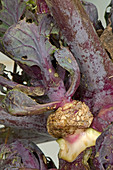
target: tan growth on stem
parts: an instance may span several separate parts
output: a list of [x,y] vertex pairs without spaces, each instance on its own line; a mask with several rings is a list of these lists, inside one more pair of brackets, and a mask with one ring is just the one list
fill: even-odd
[[91,124],[93,119],[93,116],[90,111],[87,105],[83,102],[83,103],[80,101],[76,101],[74,100],[73,102],[67,103],[63,106],[58,108],[55,112],[48,117],[47,126],[47,127],[49,134],[57,138],[64,137],[71,135],[75,133],[77,129],[84,129],[88,128]]

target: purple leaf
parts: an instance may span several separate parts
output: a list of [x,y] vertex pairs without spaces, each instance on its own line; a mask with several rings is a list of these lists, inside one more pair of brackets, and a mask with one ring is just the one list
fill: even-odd
[[40,34],[43,34],[45,36],[51,36],[49,35],[53,33],[56,34],[54,33],[59,34],[59,30],[60,31],[55,21],[51,15],[49,14],[44,15],[42,18],[41,16],[41,20],[39,17],[39,26],[40,24],[39,29]]
[[113,121],[113,104],[107,104],[109,105],[105,105],[102,109],[101,108],[97,116],[95,117],[91,126],[95,129],[102,132],[104,129],[108,127],[108,125],[110,125]]
[[8,54],[9,52],[14,60],[31,67],[32,66],[37,66],[41,69],[41,73],[43,78],[43,84],[48,91],[48,95],[51,100],[52,101],[59,100],[64,97],[65,89],[63,82],[58,75],[53,67],[51,62],[50,55],[51,52],[53,47],[50,43],[48,39],[48,38],[41,34],[40,30],[40,26],[41,25],[37,26],[33,23],[26,23],[25,20],[21,20],[23,21],[18,22],[18,24],[14,25],[8,29],[8,30],[3,39],[3,42]]
[[15,23],[17,23],[23,14],[25,10],[26,6],[26,2],[25,4],[24,0],[11,0],[13,1],[7,0],[3,0],[1,1],[2,3],[2,10],[0,12],[0,19],[2,22],[2,24],[0,26],[0,31],[1,33],[5,33],[8,28],[9,27]]
[[[52,111],[47,112],[40,115],[24,116],[15,116],[11,115],[5,111],[1,106],[0,109],[0,124],[4,125],[10,129],[8,133],[8,129],[0,129],[0,143],[1,143],[5,142],[5,138],[7,138],[7,135],[8,135],[8,142],[12,142],[15,139],[28,139],[33,141],[37,143],[39,143],[54,140],[54,138],[48,134],[46,125],[47,123],[47,119],[50,114]],[[10,134],[9,136],[8,134]]]
[[80,81],[80,72],[79,67],[74,57],[70,51],[69,52],[68,48],[62,48],[56,52],[54,56],[55,56],[56,60],[57,60],[59,65],[61,66],[70,73],[71,77],[71,83],[70,87],[66,93],[65,96],[68,97],[72,97],[76,91],[79,85]]
[[46,111],[57,109],[61,102],[60,101],[48,103],[46,104],[39,104],[33,100],[33,99],[29,97],[24,93],[20,91],[15,89],[16,90],[13,90],[9,91],[2,102],[2,106],[5,110],[6,111],[11,114],[14,115],[20,115],[20,116],[24,115],[28,116],[26,115],[33,115],[44,114],[44,112],[48,112]]
[[0,85],[1,85],[9,89],[15,89],[23,92],[28,95],[35,96],[40,96],[44,95],[45,91],[41,86],[31,87],[30,85],[30,87],[19,84],[13,81],[7,79],[2,76],[0,76]]
[[46,37],[45,37],[38,32],[38,28],[40,28],[33,23],[28,23],[24,20],[21,20],[21,21],[9,28],[3,39],[3,42],[6,49],[13,57],[14,55],[14,60],[21,62],[22,64],[26,64],[29,66],[38,65],[41,69],[45,69],[43,67],[43,61],[45,65],[46,63],[44,62],[48,62],[45,60],[50,60],[49,57],[49,52],[46,46],[47,44],[49,49],[51,46],[49,42]]
[[103,169],[113,169],[113,124],[109,125],[111,126],[108,126],[107,130],[106,128],[105,130],[99,137],[96,142],[96,151],[97,155],[96,157],[100,164],[100,167],[98,168]]
[[43,129],[41,134],[41,132],[38,132],[38,127],[36,132],[35,127],[33,128],[35,129],[26,129],[24,128],[22,129],[10,127],[11,128],[2,128],[0,131],[0,144],[2,144],[6,142],[9,143],[13,142],[15,140],[20,139],[24,140],[22,139],[30,140],[36,143],[37,144],[38,144],[50,141],[54,141],[55,139],[46,132],[43,132]]
[[28,169],[47,170],[47,164],[45,164],[44,158],[46,161],[46,158],[41,150],[33,143],[29,141],[25,140],[17,140],[10,144],[4,144],[0,145],[0,167],[3,169],[9,168],[11,169],[15,168],[24,169],[22,168]]
[[95,29],[98,29],[98,25],[99,27],[98,22],[99,22],[98,19],[98,12],[96,7],[93,3],[84,1],[81,0],[81,2],[84,8],[90,19],[93,24],[93,27],[94,25]]
[[37,6],[37,13],[39,14],[48,13],[49,11],[49,9],[45,1],[46,0],[36,0]]

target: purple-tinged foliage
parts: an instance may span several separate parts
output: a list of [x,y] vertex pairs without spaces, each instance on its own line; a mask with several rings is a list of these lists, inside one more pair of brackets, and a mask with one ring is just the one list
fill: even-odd
[[[25,20],[18,22],[18,24],[14,25],[8,29],[8,30],[3,39],[3,42],[6,49],[9,54],[14,57],[11,58],[30,67],[33,66],[37,66],[40,68],[42,77],[43,79],[43,84],[47,90],[47,94],[51,101],[60,100],[63,96],[64,98],[65,88],[63,82],[55,71],[55,70],[52,65],[50,57],[50,53],[54,50],[52,50],[53,46],[50,43],[47,37],[43,36],[40,32],[40,26],[37,26],[33,23],[26,23]],[[55,99],[54,97],[55,94]],[[32,55],[32,59],[31,57]]]
[[98,20],[98,12],[96,7],[93,3],[84,1],[81,0],[81,2],[86,12],[90,19],[93,24],[93,25],[96,30],[100,29],[104,29],[100,20]]
[[44,1],[46,0],[36,0],[37,8],[37,12],[38,14],[47,13],[49,12],[49,9],[46,2]]
[[92,23],[95,25],[98,19],[98,12],[96,7],[93,3],[87,2],[81,0],[82,6],[83,4],[85,11],[86,9],[86,12],[88,15]]
[[[13,137],[12,131],[14,131],[15,136],[21,139],[30,138],[38,142],[45,141],[53,139],[48,135],[46,127],[47,118],[50,113],[54,112],[60,105],[65,104],[67,100],[70,101],[72,96],[77,88],[79,84],[80,74],[78,66],[74,58],[67,48],[63,48],[59,53],[57,48],[50,43],[49,39],[50,33],[57,33],[58,35],[58,30],[53,19],[50,15],[48,15],[43,17],[38,26],[34,23],[28,23],[24,20],[20,21],[16,24],[14,24],[8,29],[3,38],[4,46],[7,51],[9,56],[19,64],[22,69],[29,75],[31,79],[30,82],[30,86],[26,86],[22,84],[18,84],[18,79],[17,82],[11,81],[1,76],[0,79],[0,84],[8,89],[14,89],[8,92],[4,100],[3,99],[1,110],[0,109],[1,117],[0,122],[6,126],[11,127],[12,129],[10,136]],[[62,76],[58,75],[56,68],[59,68],[62,67],[63,71],[67,70],[70,77],[71,77],[69,85],[67,90],[64,85],[64,77],[62,80]],[[61,51],[64,51],[67,58],[65,64],[61,61],[59,54],[60,56]],[[57,63],[53,56],[54,50],[58,52],[57,55]],[[49,97],[49,103],[43,103],[46,101],[45,96]],[[15,129],[19,129],[21,135],[16,135],[17,134]],[[28,96],[26,95],[35,96],[36,98],[36,101]],[[41,101],[39,102],[45,104],[40,104],[36,102],[37,101]],[[41,138],[38,137],[41,132]],[[39,99],[38,96],[43,96]],[[73,66],[71,68],[71,61]],[[32,116],[36,114],[38,116]],[[56,67],[53,65],[56,64]]]
[[46,158],[40,149],[33,143],[27,140],[17,140],[12,143],[8,144],[1,144],[0,147],[0,168],[4,170],[9,169],[14,169],[18,170],[23,168],[28,169],[46,170],[47,170]]
[[2,76],[0,76],[0,85],[5,87],[9,89],[14,89],[19,90],[27,94],[27,95],[36,96],[40,96],[44,95],[45,91],[40,85],[35,87],[31,86],[33,87],[30,86],[30,87],[20,84],[17,83],[13,81],[7,79]]
[[0,35],[1,37],[12,24],[13,26],[13,24],[18,22],[23,14],[24,14],[26,7],[26,2],[25,4],[24,0],[11,0],[13,1],[7,0],[1,0],[2,6],[2,10],[0,12],[0,19],[2,22],[0,25]]
[[[59,34],[60,31],[55,21],[51,15],[49,14],[45,14],[44,16],[40,15],[43,16],[38,18],[40,24],[39,25],[39,30],[40,34],[44,35],[44,36],[49,38],[51,34]],[[55,49],[56,50],[54,46],[53,49]],[[59,43],[58,41],[57,43]]]
[[97,116],[95,117],[91,126],[95,129],[101,132],[106,128],[107,128],[107,126],[111,124],[113,121],[113,104],[109,104],[105,106],[104,106],[99,112]]
[[111,169],[109,170],[113,169],[113,124],[112,124],[106,128],[104,132],[100,135],[96,142],[96,158],[99,162],[100,164],[99,168],[100,166],[100,169],[104,170],[105,169]]
[[80,71],[77,63],[75,59],[74,61],[74,56],[72,54],[69,50],[70,49],[64,48],[61,49],[57,52],[55,53],[55,57],[58,62],[59,65],[61,66],[70,73],[71,81],[70,85],[71,83],[71,85],[67,92],[66,92],[65,96],[68,97],[72,97],[77,89],[79,85],[80,81]]
[[[46,124],[47,124],[47,120],[48,116],[52,113],[53,110],[49,111],[39,115],[25,116],[15,116],[11,115],[0,106],[0,124],[4,124],[6,127],[10,127],[10,132],[8,136],[8,142],[12,142],[14,138],[15,139],[28,139],[33,141],[37,143],[39,143],[54,140],[54,138],[48,134]],[[4,142],[6,137],[8,133],[7,129],[0,129],[0,143]],[[4,97],[0,97],[1,101],[3,98]]]
[[68,162],[64,160],[60,159],[59,161],[59,165],[61,170],[69,169],[72,170],[78,170],[79,167],[79,170],[86,170],[87,167],[88,169],[88,165],[87,164],[85,165],[82,160],[83,160],[83,157],[84,153],[83,152],[76,158],[77,159],[72,162]]
[[32,116],[30,115],[36,115],[43,114],[43,113],[51,110],[51,111],[55,109],[57,109],[61,102],[59,101],[49,103],[45,104],[39,104],[30,97],[28,96],[24,93],[20,91],[14,89],[14,90],[9,91],[5,97],[2,102],[2,106],[4,109],[4,110],[13,115],[21,116],[23,115],[27,116],[26,115]]
[[[1,128],[0,131],[0,144],[6,143],[4,142],[7,141],[7,143],[10,143],[14,141],[14,139],[17,140],[19,139],[22,140],[20,139],[24,140],[22,139],[30,140],[36,143],[36,144],[40,144],[41,143],[55,140],[55,138],[54,138],[48,134],[46,127],[44,124],[45,123],[37,123],[36,125],[36,121],[34,125],[30,120],[22,119],[20,117],[20,119],[14,116],[13,119],[9,115],[9,119],[8,116],[8,114],[4,114],[5,118],[7,118],[6,124],[11,127],[7,128]],[[42,117],[38,119],[40,122],[44,120],[44,122],[46,122]],[[34,115],[32,120],[35,119],[39,118],[35,116],[34,118]],[[3,125],[3,122],[5,119],[1,120],[0,121]],[[24,125],[25,127],[23,130],[22,128]],[[22,124],[21,123],[20,121],[22,120]],[[22,127],[20,126],[22,125]],[[28,128],[27,126],[28,124]]]
[[[93,170],[101,167],[105,169],[108,168],[113,168],[112,157],[112,120],[113,86],[113,63],[103,48],[97,35],[94,28],[99,29],[97,8],[93,4],[78,0],[39,0],[35,1],[12,0],[6,1],[1,0],[2,8],[0,4],[1,23],[0,27],[2,39],[2,44],[0,41],[0,50],[13,60],[21,67],[23,71],[20,75],[15,71],[11,74],[13,78],[11,81],[1,64],[0,71],[0,85],[7,88],[7,93],[4,99],[0,95],[0,124],[5,124],[5,128],[0,129],[0,143],[8,143],[4,146],[12,145],[15,146],[16,150],[24,155],[18,165],[25,163],[25,167],[22,168],[26,170],[26,160],[30,163],[35,162],[33,158],[34,150],[29,157],[25,158],[29,152],[28,149],[32,150],[31,145],[29,146],[29,142],[25,142],[28,146],[27,150],[22,144],[22,149],[16,148],[18,144],[20,145],[21,141],[10,144],[15,139],[29,139],[37,143],[55,139],[47,133],[47,121],[50,114],[53,115],[58,111],[59,117],[53,122],[57,128],[51,129],[56,132],[61,122],[64,126],[63,130],[65,130],[68,121],[72,121],[71,117],[68,112],[72,113],[73,119],[79,126],[81,122],[86,125],[84,128],[77,133],[70,135],[71,129],[68,125],[68,134],[64,138],[63,134],[59,134],[64,139],[58,139],[62,149],[59,153],[59,157],[69,161],[74,161],[71,163],[65,162],[60,160],[60,166],[61,170],[66,169],[83,169],[89,168]],[[84,101],[90,108],[95,117],[92,126],[94,129],[86,127],[89,120],[84,121],[87,115],[81,114],[81,107],[78,107],[77,111],[74,112],[75,107],[73,104],[72,98]],[[48,167],[42,167],[42,169],[47,168],[56,169],[54,165],[50,160]],[[43,157],[38,157],[39,159],[35,166],[38,166],[41,159],[40,165],[42,165]],[[85,151],[83,150],[90,146],[94,146],[97,139],[96,148],[90,148]],[[97,138],[101,134],[93,129],[103,132],[98,140]],[[103,131],[109,124],[111,124],[107,130]],[[14,159],[11,163],[12,164],[16,163]],[[105,147],[106,154],[102,149]],[[35,167],[37,169],[41,169],[41,167]],[[65,109],[65,117],[63,114]],[[70,106],[70,109],[66,109]],[[72,128],[74,123],[72,122]]]
[[98,117],[95,117],[92,123],[91,127],[97,130],[98,131],[102,132],[110,123],[111,125],[111,122],[108,122],[104,120],[97,116]]

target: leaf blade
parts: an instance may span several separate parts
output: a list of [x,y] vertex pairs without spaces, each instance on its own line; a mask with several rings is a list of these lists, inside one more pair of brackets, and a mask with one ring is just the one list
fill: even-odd
[[2,0],[2,10],[0,12],[0,19],[2,22],[2,24],[0,26],[0,32],[2,32],[1,36],[3,36],[3,35],[9,27],[15,23],[17,23],[23,14],[25,10],[26,6],[26,2],[25,4],[24,0],[4,0],[4,1]]
[[69,49],[64,47],[55,53],[55,57],[58,62],[59,65],[61,66],[69,72],[71,76],[71,84],[68,90],[65,95],[67,96],[65,97],[72,97],[79,85],[80,81],[80,70],[78,65],[74,57],[70,51],[68,50]]

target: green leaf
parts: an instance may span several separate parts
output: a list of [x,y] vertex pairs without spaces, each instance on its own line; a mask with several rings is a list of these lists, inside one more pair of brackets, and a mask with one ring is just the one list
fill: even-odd
[[2,21],[0,27],[0,36],[4,36],[3,35],[9,27],[15,23],[17,23],[23,14],[26,7],[26,2],[25,4],[24,0],[1,0],[2,4],[2,10],[0,12],[0,20]]

